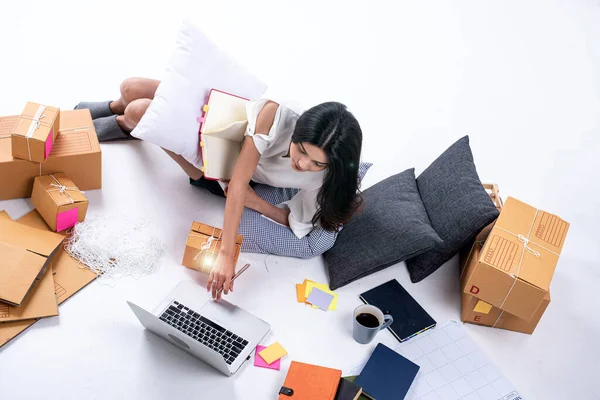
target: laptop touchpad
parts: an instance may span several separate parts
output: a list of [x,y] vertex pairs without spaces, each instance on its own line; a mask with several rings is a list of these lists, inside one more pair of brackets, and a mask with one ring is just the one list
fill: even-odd
[[210,300],[205,304],[200,313],[205,316],[218,322],[221,321],[223,326],[230,327],[237,325],[237,322],[243,319],[247,314],[240,308],[224,300],[217,302]]

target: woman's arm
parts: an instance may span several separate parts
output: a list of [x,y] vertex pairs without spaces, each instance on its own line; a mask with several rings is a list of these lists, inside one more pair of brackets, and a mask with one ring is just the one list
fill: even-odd
[[[231,284],[231,279],[235,273],[235,243],[240,221],[243,211],[245,198],[248,185],[255,171],[261,156],[256,147],[252,138],[246,137],[243,146],[235,166],[232,178],[229,184],[225,209],[225,213],[221,247],[218,255],[209,275],[207,290],[212,292],[213,298],[220,299],[219,289],[223,287],[223,293],[228,295]],[[262,109],[257,117],[255,134],[269,134],[279,104],[272,102],[267,102]]]
[[258,212],[282,225],[289,226],[289,218],[290,210],[286,207],[282,208],[275,206],[258,196],[250,186],[248,187],[245,199],[245,206]]

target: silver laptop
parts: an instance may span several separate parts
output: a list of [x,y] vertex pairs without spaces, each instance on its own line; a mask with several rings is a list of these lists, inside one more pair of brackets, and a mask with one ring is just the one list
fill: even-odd
[[223,373],[229,376],[235,374],[246,361],[250,359],[251,353],[270,330],[269,324],[248,312],[222,299],[218,302],[213,301],[207,290],[191,280],[179,284],[162,302],[153,313],[151,313],[130,302],[127,302],[143,326],[147,329]]

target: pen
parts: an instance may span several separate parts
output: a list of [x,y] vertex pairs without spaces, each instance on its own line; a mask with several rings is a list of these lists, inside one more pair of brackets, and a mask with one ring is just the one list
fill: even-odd
[[[237,278],[247,269],[251,266],[249,265],[251,264],[247,263],[232,277],[231,284]],[[223,289],[222,286],[219,290],[218,288],[217,294],[221,293]]]

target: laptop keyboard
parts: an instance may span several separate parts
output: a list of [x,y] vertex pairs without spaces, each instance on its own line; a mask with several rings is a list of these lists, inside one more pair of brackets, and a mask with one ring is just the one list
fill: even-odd
[[228,365],[231,365],[248,344],[248,341],[234,334],[226,329],[202,316],[179,302],[174,301],[160,317],[161,320],[167,323],[188,336],[201,343],[222,355]]

